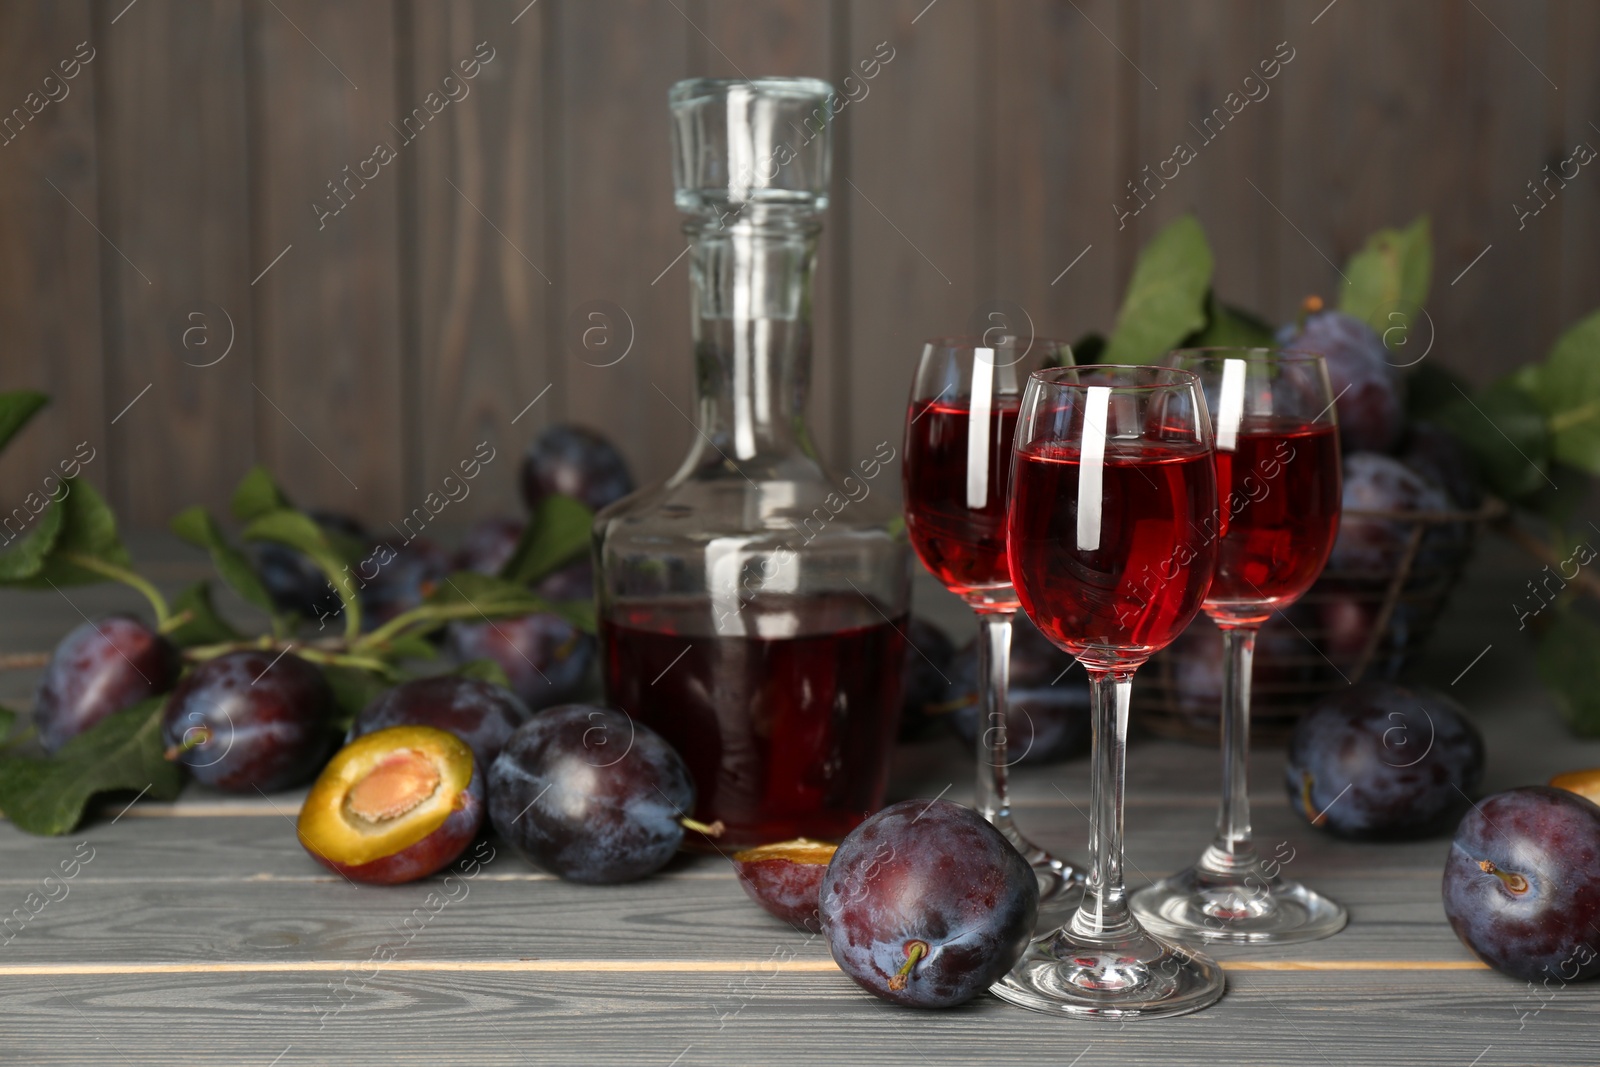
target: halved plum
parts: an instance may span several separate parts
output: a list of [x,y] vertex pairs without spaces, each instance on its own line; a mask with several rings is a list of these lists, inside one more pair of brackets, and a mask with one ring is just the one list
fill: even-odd
[[316,861],[354,881],[393,885],[429,876],[453,862],[476,836],[484,815],[484,784],[469,747],[451,733],[429,726],[406,725],[387,728],[356,738],[334,755],[307,795],[298,820],[299,841]]
[[822,880],[838,846],[800,838],[794,840],[764,845],[734,853],[732,860],[737,877],[747,894],[767,912],[801,930],[816,933],[822,931],[819,910]]
[[1583,770],[1564,773],[1552,778],[1549,783],[1550,786],[1579,794],[1600,805],[1600,767]]

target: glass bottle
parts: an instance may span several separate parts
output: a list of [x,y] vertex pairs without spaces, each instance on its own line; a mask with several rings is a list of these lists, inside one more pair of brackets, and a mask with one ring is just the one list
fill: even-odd
[[[725,849],[798,837],[840,838],[882,804],[900,699],[911,560],[902,525],[892,510],[897,454],[890,442],[866,446],[842,477],[823,468],[803,418],[811,362],[811,280],[829,179],[833,89],[818,79],[766,78],[680,81],[670,92],[676,198],[689,237],[697,432],[677,473],[602,510],[595,522],[603,670],[608,701],[664,736],[685,758],[697,782],[696,820],[725,825],[716,846]],[[690,845],[710,846],[692,833]]]

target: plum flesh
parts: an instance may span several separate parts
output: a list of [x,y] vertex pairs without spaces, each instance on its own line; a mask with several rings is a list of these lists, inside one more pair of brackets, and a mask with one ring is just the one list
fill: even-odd
[[484,816],[484,781],[466,744],[451,734],[429,726],[396,726],[366,734],[337,752],[308,794],[296,827],[301,845],[320,863],[354,881],[393,885],[429,876],[453,862],[476,836]]

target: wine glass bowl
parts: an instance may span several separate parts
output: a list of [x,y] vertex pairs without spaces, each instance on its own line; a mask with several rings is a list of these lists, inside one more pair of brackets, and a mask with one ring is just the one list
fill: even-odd
[[979,711],[976,807],[1032,865],[1040,884],[1042,912],[1047,915],[1075,904],[1083,882],[1082,868],[1051,855],[1021,834],[1011,814],[1007,786],[1008,761],[1005,725],[1012,619],[1019,604],[1012,586],[1006,532],[1006,500],[1012,465],[1011,450],[1024,385],[1032,368],[1072,363],[1071,347],[1064,342],[992,332],[982,337],[934,339],[924,344],[907,409],[904,445],[903,486],[908,537],[923,563],[947,588],[963,598],[979,617]]
[[1321,573],[1338,534],[1341,468],[1334,401],[1323,358],[1319,354],[1267,348],[1182,350],[1168,355],[1169,364],[1197,373],[1215,416],[1219,505],[1215,536],[1218,546],[1216,573],[1203,608],[1223,632],[1222,797],[1215,837],[1195,865],[1134,894],[1131,907],[1147,927],[1169,936],[1241,944],[1282,944],[1325,938],[1343,928],[1348,917],[1342,907],[1282,875],[1281,851],[1267,859],[1257,854],[1251,836],[1246,778],[1251,673],[1256,632],[1265,621],[1305,593]]
[[1202,1009],[1222,996],[1226,981],[1215,961],[1143,929],[1127,907],[1123,871],[1123,801],[1126,741],[1132,680],[1139,665],[1181,633],[1201,609],[1216,561],[1216,538],[1206,532],[1217,511],[1214,446],[1207,406],[1196,375],[1178,368],[1099,366],[1038,371],[1030,377],[1020,405],[1007,513],[1011,572],[1019,600],[1042,633],[1084,663],[1092,691],[1094,723],[1090,841],[1091,865],[1082,901],[1067,924],[1035,940],[1015,968],[991,990],[1005,1001],[1045,1013],[1114,1018],[1171,1016]]

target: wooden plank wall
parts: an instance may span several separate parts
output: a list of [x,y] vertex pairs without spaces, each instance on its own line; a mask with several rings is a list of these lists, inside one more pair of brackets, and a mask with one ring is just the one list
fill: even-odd
[[[1436,232],[1433,358],[1483,382],[1544,351],[1561,327],[1600,304],[1600,173],[1586,170],[1535,217],[1517,219],[1531,183],[1581,141],[1600,146],[1600,15],[1588,0],[1004,0],[223,0],[198,7],[173,0],[39,0],[0,8],[0,215],[0,388],[44,388],[56,402],[0,462],[0,502],[16,503],[84,439],[98,450],[88,469],[130,525],[157,525],[189,502],[218,504],[249,463],[267,461],[297,498],[385,522],[401,516],[482,440],[499,454],[452,520],[514,509],[516,453],[545,425],[568,418],[591,423],[617,439],[644,480],[670,473],[692,435],[685,244],[671,203],[665,92],[689,75],[819,74],[839,84],[875,54],[893,56],[839,118],[833,204],[822,246],[811,414],[817,442],[840,465],[899,433],[901,397],[922,336],[964,330],[997,301],[1023,309],[1041,333],[1072,336],[1108,326],[1138,246],[1175,215],[1197,211],[1216,251],[1219,292],[1281,320],[1309,293],[1334,294],[1339,265],[1370,230],[1431,212]],[[1216,132],[1201,125],[1265,61],[1292,54],[1258,98]],[[1199,152],[1134,215],[1129,191],[1181,141]],[[575,341],[596,306],[630,355],[616,366]],[[94,57],[60,80],[82,41]]]

